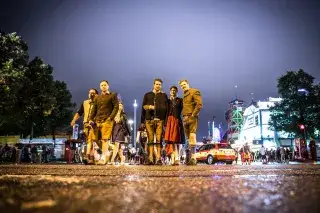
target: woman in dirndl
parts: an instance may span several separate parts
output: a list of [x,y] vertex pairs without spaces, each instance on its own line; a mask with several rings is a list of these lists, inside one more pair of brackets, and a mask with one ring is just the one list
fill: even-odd
[[181,116],[183,105],[183,99],[178,97],[177,98],[178,89],[176,86],[171,86],[170,89],[169,111],[166,125],[165,135],[164,137],[166,144],[166,152],[167,156],[171,156],[172,162],[173,160],[173,165],[178,165],[180,164],[179,153],[180,147],[185,143],[185,139],[183,125],[182,121]]
[[123,155],[123,151],[120,146],[125,143],[126,143],[126,136],[130,136],[130,132],[127,121],[127,117],[124,111],[124,107],[121,101],[121,97],[120,99],[118,94],[119,104],[119,108],[118,112],[115,117],[115,123],[113,128],[112,137],[112,141],[115,143],[111,159],[111,164],[114,164],[114,161],[118,153],[120,160],[120,164],[124,164],[125,159]]

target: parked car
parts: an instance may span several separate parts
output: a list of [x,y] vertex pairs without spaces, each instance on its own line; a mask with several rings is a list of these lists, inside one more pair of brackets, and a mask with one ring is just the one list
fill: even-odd
[[207,144],[200,146],[196,154],[195,155],[197,161],[200,162],[204,162],[208,164],[213,164],[217,162],[224,162],[227,164],[232,164],[233,162],[236,158],[236,153],[234,149],[227,143],[213,143],[211,144]]

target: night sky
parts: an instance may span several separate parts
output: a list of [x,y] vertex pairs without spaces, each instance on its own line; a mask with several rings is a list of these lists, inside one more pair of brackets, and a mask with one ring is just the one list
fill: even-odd
[[[301,68],[320,80],[320,1],[316,0],[241,0],[183,0],[153,1],[115,0],[111,1],[103,0],[0,0],[0,28],[6,32],[18,32],[29,45],[30,57],[38,56],[54,67],[54,75],[56,79],[66,81],[75,101],[78,104],[87,97],[87,90],[92,87],[99,88],[99,81],[106,78],[110,83],[110,89],[121,94],[129,117],[133,117],[132,103],[135,98],[140,104],[144,94],[152,89],[153,79],[159,77],[164,80],[163,89],[168,93],[170,85],[177,85],[179,79],[188,79],[191,86],[200,89],[203,95],[204,105],[200,118],[201,123],[197,139],[207,135],[207,121],[215,115],[218,122],[225,122],[224,115],[230,101],[236,96],[250,104],[252,96],[255,100],[263,100],[268,97],[277,97],[276,79],[288,70],[297,70]],[[140,105],[138,110],[140,118]]]

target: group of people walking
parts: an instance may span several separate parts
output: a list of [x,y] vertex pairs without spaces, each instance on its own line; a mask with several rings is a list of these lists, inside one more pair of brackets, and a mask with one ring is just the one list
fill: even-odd
[[[169,98],[166,93],[162,91],[162,79],[156,78],[153,83],[153,90],[145,94],[142,101],[141,114],[140,135],[138,132],[138,139],[143,134],[141,130],[145,130],[145,139],[141,144],[143,149],[147,155],[147,164],[151,165],[156,164],[161,165],[161,151],[162,141],[165,140],[167,153],[171,153],[171,157],[173,160],[173,165],[178,165],[180,161],[178,157],[179,144],[184,144],[187,137],[188,140],[188,150],[189,154],[186,160],[186,164],[191,165],[196,165],[196,159],[194,158],[196,143],[196,135],[198,124],[198,116],[203,105],[200,91],[194,88],[190,88],[188,80],[183,80],[179,81],[179,85],[183,92],[183,98],[178,97],[178,86],[170,86],[170,93]],[[101,94],[95,89],[89,89],[89,99],[84,101],[71,122],[72,127],[78,119],[83,115],[84,132],[86,136],[87,146],[85,161],[89,164],[104,164],[108,163],[113,164],[118,154],[121,164],[125,161],[120,147],[122,143],[127,142],[126,139],[130,134],[123,103],[120,95],[109,90],[109,82],[103,79],[100,83]],[[93,157],[93,144],[98,144],[102,151],[101,157],[98,160]],[[112,143],[114,149],[110,153],[109,148]]]

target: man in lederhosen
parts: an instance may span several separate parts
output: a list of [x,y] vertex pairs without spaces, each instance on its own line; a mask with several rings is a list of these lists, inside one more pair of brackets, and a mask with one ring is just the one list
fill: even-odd
[[188,158],[186,161],[187,165],[196,165],[196,160],[194,156],[195,152],[196,142],[197,144],[196,135],[198,124],[198,117],[201,109],[203,105],[202,103],[202,99],[201,94],[199,90],[194,88],[190,88],[189,84],[187,80],[180,80],[179,84],[181,88],[184,92],[183,101],[183,109],[182,111],[184,127],[186,136],[188,139],[188,150],[190,154]]
[[[161,147],[163,131],[164,124],[167,117],[168,101],[167,94],[161,91],[162,85],[162,80],[158,78],[154,80],[153,91],[149,92],[144,95],[142,107],[141,119],[141,123],[145,124],[148,137],[148,145],[149,163],[150,165],[155,163],[159,165],[163,164],[162,163],[161,158]],[[153,158],[155,154],[155,159]]]
[[114,119],[117,113],[119,108],[119,104],[117,94],[109,91],[109,82],[103,79],[100,83],[101,94],[97,96],[94,100],[92,110],[90,114],[90,125],[92,125],[95,133],[95,137],[100,139],[101,143],[102,151],[102,155],[99,161],[95,163],[103,165],[107,163],[108,157],[110,154],[108,150],[109,148],[114,122]]
[[88,99],[84,101],[81,105],[79,109],[74,116],[73,119],[69,125],[74,126],[77,120],[82,116],[83,116],[84,133],[85,133],[86,141],[87,142],[86,155],[84,159],[84,162],[89,164],[93,163],[92,158],[90,155],[90,153],[92,149],[92,144],[95,139],[94,136],[94,132],[92,128],[89,123],[89,116],[92,109],[94,98],[98,95],[98,91],[93,88],[89,90]]

